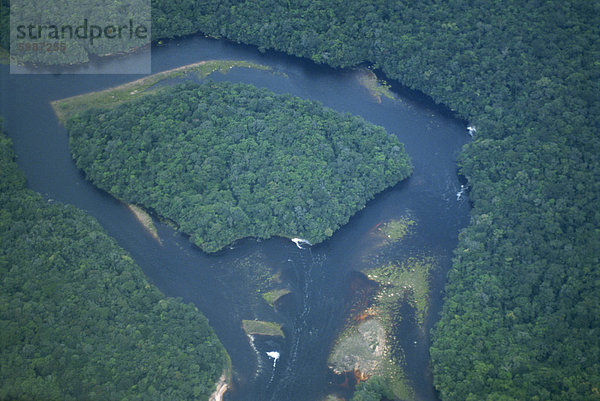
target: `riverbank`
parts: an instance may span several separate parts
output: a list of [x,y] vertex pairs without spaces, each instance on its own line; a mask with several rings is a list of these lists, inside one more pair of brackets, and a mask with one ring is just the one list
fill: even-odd
[[209,399],[209,401],[222,401],[225,393],[228,389],[228,381],[225,373],[223,374],[222,374],[219,380],[216,385],[216,389],[213,393]]
[[[25,178],[15,161],[11,143],[0,129],[0,195],[1,203],[0,246],[3,262],[0,268],[0,304],[15,306],[11,309],[3,307],[3,324],[2,369],[11,373],[3,375],[0,399],[94,399],[110,393],[112,399],[166,399],[185,400],[198,398],[197,389],[211,389],[216,378],[214,372],[230,366],[229,357],[206,319],[195,306],[165,295],[143,273],[131,254],[117,244],[92,216],[82,210],[58,201],[52,203],[27,187]],[[65,381],[39,380],[41,370],[48,376],[61,377]],[[30,349],[32,354],[23,355],[23,349]],[[114,386],[127,381],[128,386]]]
[[130,211],[134,214],[136,218],[144,227],[149,234],[160,243],[162,243],[155,226],[152,218],[145,210],[140,207],[133,204],[128,204],[127,206]]
[[394,101],[396,98],[392,91],[390,89],[391,85],[387,84],[384,80],[378,79],[377,75],[371,70],[367,68],[362,68],[357,70],[358,72],[358,80],[359,84],[367,89],[371,95],[378,103],[382,103],[382,96]]
[[[477,140],[459,155],[459,165],[472,190],[474,205],[469,227],[461,233],[447,287],[445,306],[435,333],[432,354],[436,384],[443,399],[489,398],[542,399],[573,397],[587,399],[597,390],[599,358],[578,358],[599,347],[586,330],[598,330],[599,324],[591,301],[598,293],[598,255],[597,174],[599,139],[595,129],[598,125],[598,14],[595,2],[565,2],[527,7],[508,7],[503,3],[488,1],[468,5],[452,2],[434,3],[412,2],[397,8],[372,6],[368,14],[369,23],[357,31],[357,21],[365,20],[365,3],[325,3],[308,11],[300,4],[275,9],[264,2],[240,4],[234,14],[214,12],[189,30],[283,51],[336,67],[352,66],[368,60],[394,80],[421,91],[480,127]],[[511,315],[510,323],[490,325],[481,323],[500,320]],[[554,298],[550,295],[567,291],[570,287],[572,296]],[[506,361],[525,361],[497,370]],[[470,21],[485,14],[485,25]],[[303,21],[289,30],[287,21]],[[306,38],[306,46],[298,46],[298,38]],[[177,15],[193,15],[187,9]],[[582,330],[571,322],[581,322]]]
[[251,68],[261,70],[271,71],[272,67],[241,60],[209,60],[190,64],[147,76],[143,78],[101,91],[93,92],[53,101],[51,105],[59,121],[64,124],[69,118],[91,107],[106,108],[111,108],[121,104],[156,92],[159,88],[152,88],[158,83],[167,79],[177,78],[193,72],[201,79],[217,71],[224,74],[233,68]]
[[[144,97],[123,103],[115,110],[93,102],[94,109],[68,120],[69,144],[77,166],[87,174],[88,179],[117,198],[132,200],[145,198],[142,193],[150,194],[142,206],[175,221],[197,246],[207,253],[219,251],[239,239],[253,237],[265,239],[283,234],[303,248],[323,241],[344,224],[376,194],[394,185],[412,173],[412,162],[397,137],[357,116],[336,112],[318,103],[244,84],[220,82],[190,83],[169,86],[146,95],[152,88],[144,81],[117,93]],[[234,66],[229,62],[216,62],[209,70]],[[178,74],[184,69],[165,74],[158,78],[149,78],[151,82]],[[65,111],[70,103],[62,101],[56,109]],[[105,94],[99,101],[107,101],[116,91]],[[91,93],[82,107],[91,107]],[[314,194],[321,194],[322,202],[313,201]],[[177,154],[194,156],[190,158],[173,157]],[[286,141],[281,141],[281,132],[286,132]],[[142,92],[135,88],[140,85],[148,90]],[[336,151],[340,146],[347,150],[343,152]],[[169,182],[168,190],[162,183]]]

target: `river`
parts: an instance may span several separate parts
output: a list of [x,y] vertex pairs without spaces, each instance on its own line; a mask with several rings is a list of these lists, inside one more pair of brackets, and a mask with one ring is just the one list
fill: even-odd
[[[317,401],[333,393],[349,398],[352,388],[344,386],[327,368],[328,354],[350,311],[350,305],[357,296],[356,282],[366,281],[357,273],[378,244],[371,231],[380,222],[409,215],[417,224],[413,234],[392,249],[394,259],[423,255],[434,258],[436,267],[431,277],[431,306],[424,326],[427,333],[435,321],[441,307],[441,294],[459,231],[468,221],[469,203],[466,197],[456,198],[461,186],[456,170],[456,157],[462,146],[470,139],[465,124],[423,96],[395,84],[391,89],[398,95],[395,101],[382,96],[380,103],[358,82],[356,70],[337,70],[274,52],[261,53],[253,47],[195,36],[167,42],[152,49],[152,69],[154,73],[203,60],[218,59],[247,60],[269,66],[279,73],[235,68],[225,75],[214,73],[210,79],[250,83],[276,91],[318,101],[335,110],[356,114],[398,136],[413,160],[414,173],[409,179],[378,195],[327,241],[309,249],[300,249],[291,241],[280,238],[263,241],[245,239],[214,255],[207,255],[189,243],[188,239],[164,224],[156,224],[162,245],[148,234],[125,205],[90,184],[75,166],[69,151],[66,129],[56,121],[49,101],[110,87],[136,79],[139,75],[93,75],[112,63],[136,63],[136,55],[98,61],[84,68],[92,74],[70,75],[8,75],[8,66],[1,66],[2,95],[0,112],[5,117],[5,129],[13,141],[19,165],[26,175],[29,186],[49,200],[72,204],[94,215],[101,224],[140,265],[150,281],[166,294],[193,303],[206,315],[231,357],[233,365],[233,384],[224,399],[249,401]],[[405,349],[407,375],[413,381],[417,400],[437,400],[428,368],[428,339],[417,328],[404,324],[397,333]],[[248,266],[262,265],[279,274],[279,278],[291,291],[274,310],[261,303],[251,282]],[[241,319],[273,320],[282,323],[286,338],[281,340],[256,339],[254,350],[241,327]],[[281,354],[274,369],[267,351],[276,351]]]

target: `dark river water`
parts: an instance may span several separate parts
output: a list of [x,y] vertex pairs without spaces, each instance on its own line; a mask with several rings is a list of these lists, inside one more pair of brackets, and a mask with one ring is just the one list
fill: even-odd
[[[193,36],[152,48],[152,72],[158,72],[202,60],[217,59],[249,60],[269,66],[279,73],[235,68],[225,75],[216,72],[209,79],[245,82],[320,102],[335,110],[356,114],[398,136],[413,160],[414,173],[409,179],[378,195],[327,241],[309,249],[300,249],[288,239],[277,238],[266,241],[246,239],[215,255],[207,255],[190,244],[187,238],[163,224],[157,223],[162,245],[151,237],[123,204],[88,183],[71,158],[65,129],[56,119],[49,104],[53,100],[114,86],[141,77],[134,75],[111,75],[93,74],[111,63],[136,63],[136,55],[104,61],[84,68],[91,74],[75,75],[8,75],[8,66],[1,66],[2,99],[0,112],[5,118],[5,129],[13,140],[20,167],[24,170],[30,187],[49,199],[72,204],[94,215],[106,230],[131,254],[150,280],[166,294],[195,304],[207,317],[231,357],[233,365],[233,382],[226,400],[284,401],[317,401],[332,393],[349,399],[352,390],[327,368],[327,358],[335,339],[344,325],[366,278],[356,272],[380,256],[387,260],[402,260],[411,256],[433,258],[436,269],[431,274],[431,303],[424,331],[412,323],[399,326],[396,333],[404,350],[407,376],[414,385],[417,400],[437,400],[429,370],[428,333],[441,308],[441,293],[459,231],[468,221],[469,201],[456,198],[461,186],[456,171],[456,155],[469,139],[465,124],[421,96],[399,86],[394,89],[396,101],[383,97],[380,103],[358,82],[358,71],[333,69],[277,53],[261,53],[252,47]],[[378,223],[407,215],[417,223],[413,234],[381,255],[378,240],[373,232]],[[277,273],[282,285],[292,291],[277,304],[276,310],[263,303],[256,290],[254,270]],[[282,341],[257,337],[252,344],[241,328],[241,319],[271,320],[281,323],[286,336]],[[266,351],[278,351],[281,355],[275,367]]]

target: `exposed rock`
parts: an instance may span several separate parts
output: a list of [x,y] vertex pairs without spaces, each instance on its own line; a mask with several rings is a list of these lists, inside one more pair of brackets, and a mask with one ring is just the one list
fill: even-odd
[[329,360],[331,366],[336,374],[340,374],[344,372],[353,372],[359,381],[365,380],[369,377],[381,371],[386,352],[386,338],[385,331],[381,323],[375,317],[361,322],[354,328],[350,329],[348,333],[344,334],[335,346]]

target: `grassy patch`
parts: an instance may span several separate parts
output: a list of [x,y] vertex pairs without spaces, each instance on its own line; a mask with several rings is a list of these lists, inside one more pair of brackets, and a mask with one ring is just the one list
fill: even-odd
[[226,73],[234,67],[243,68],[250,68],[264,70],[271,70],[271,67],[245,61],[225,60],[211,60],[191,64],[155,74],[112,88],[71,97],[50,102],[59,120],[63,123],[70,118],[92,107],[105,108],[111,108],[121,104],[156,92],[159,88],[154,86],[158,83],[167,79],[182,77],[190,73],[195,73],[201,80],[214,72]]
[[288,289],[276,289],[263,293],[262,295],[263,299],[271,306],[274,306],[274,303],[281,297],[292,292]]
[[247,335],[253,335],[276,336],[285,337],[283,332],[281,329],[281,325],[274,322],[270,322],[254,320],[242,320],[242,326]]

